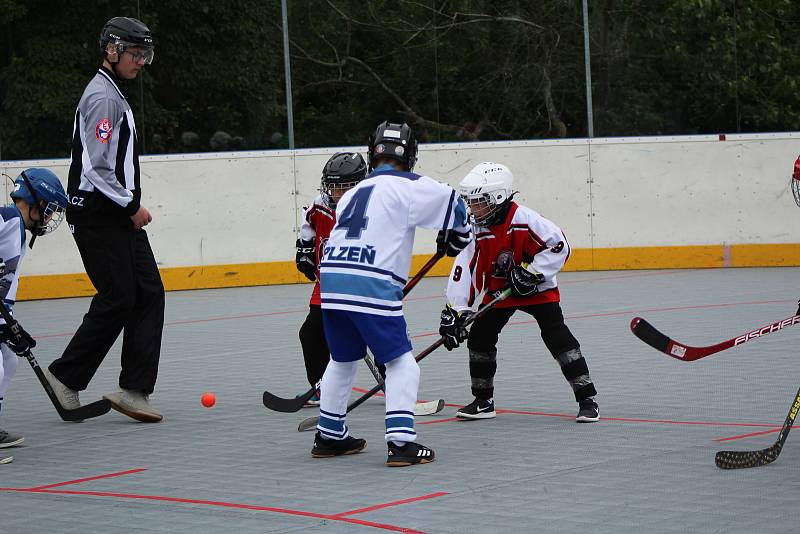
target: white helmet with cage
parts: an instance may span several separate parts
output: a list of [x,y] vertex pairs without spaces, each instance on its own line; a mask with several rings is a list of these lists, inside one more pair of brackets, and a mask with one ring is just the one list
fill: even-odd
[[458,185],[458,191],[468,205],[474,223],[481,226],[486,226],[490,224],[498,213],[514,195],[513,186],[513,175],[508,167],[502,164],[490,162],[483,162],[474,167],[461,181]]

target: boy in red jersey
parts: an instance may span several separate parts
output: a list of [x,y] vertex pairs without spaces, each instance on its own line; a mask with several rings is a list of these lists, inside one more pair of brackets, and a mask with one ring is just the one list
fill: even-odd
[[[321,307],[319,279],[319,259],[323,248],[336,222],[336,205],[343,194],[367,176],[367,166],[363,158],[357,153],[342,152],[333,155],[328,161],[323,169],[320,192],[311,205],[305,209],[304,219],[300,229],[300,237],[296,243],[296,268],[311,281],[316,281],[311,296],[308,315],[299,332],[299,336],[303,352],[308,381],[313,388],[321,379],[329,360],[330,354],[323,327]],[[307,401],[306,406],[319,406],[319,391]]]
[[[578,342],[564,323],[556,275],[569,257],[570,247],[560,228],[536,212],[513,201],[513,175],[507,167],[501,164],[486,162],[478,165],[459,183],[458,190],[469,206],[476,238],[456,258],[447,287],[447,305],[441,315],[440,334],[444,336],[446,349],[451,350],[467,339],[472,390],[475,400],[457,412],[457,417],[468,419],[495,418],[493,378],[496,372],[496,346],[499,334],[517,309],[534,317],[538,323],[543,341],[559,365],[579,404],[577,422],[594,422],[599,420],[599,410],[594,398],[596,391]],[[473,323],[469,332],[462,326],[480,293],[484,293],[484,305],[498,292],[511,287],[512,295]]]

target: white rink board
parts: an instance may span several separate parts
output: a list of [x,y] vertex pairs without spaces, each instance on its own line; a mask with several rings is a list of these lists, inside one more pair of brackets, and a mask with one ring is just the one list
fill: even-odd
[[[800,152],[800,133],[728,135],[724,142],[715,135],[670,137],[521,141],[422,145],[416,171],[455,185],[477,162],[496,161],[509,165],[515,175],[519,200],[561,225],[574,248],[786,243],[800,243],[800,223],[788,184],[793,162]],[[357,150],[365,156],[365,147],[155,156],[141,157],[143,202],[155,219],[147,228],[160,268],[293,261],[295,235],[302,207],[316,195],[322,168],[330,155],[340,150]],[[26,261],[25,275],[83,273],[82,263],[66,227],[39,240]],[[24,168],[35,166],[49,167],[66,183],[68,160],[0,161],[0,171],[15,177]],[[414,253],[425,254],[434,252],[432,231],[419,234]]]
[[649,141],[611,140],[592,145],[592,187],[594,248],[640,246],[793,243],[800,242],[800,214],[789,189],[789,182],[794,161],[800,152],[800,137],[775,134],[774,139],[761,136],[729,135],[725,141],[714,139],[687,142],[677,138],[654,143]]

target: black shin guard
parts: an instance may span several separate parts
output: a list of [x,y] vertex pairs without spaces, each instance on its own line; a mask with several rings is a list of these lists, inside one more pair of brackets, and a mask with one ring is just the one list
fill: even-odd
[[493,379],[496,373],[497,366],[496,361],[496,348],[488,351],[479,351],[469,350],[469,364],[472,392],[475,397],[481,399],[489,399],[493,397]]
[[561,368],[563,374],[572,388],[577,402],[593,396],[597,394],[596,390],[590,376],[587,364],[579,348],[575,348],[554,356]]

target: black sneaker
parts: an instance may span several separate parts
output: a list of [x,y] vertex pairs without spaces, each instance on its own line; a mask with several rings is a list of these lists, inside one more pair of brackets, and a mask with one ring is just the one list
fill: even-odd
[[311,453],[313,458],[326,458],[343,455],[356,454],[363,450],[366,446],[366,440],[349,436],[341,440],[323,438],[318,431],[315,436],[314,443]]
[[473,402],[465,406],[456,412],[456,417],[467,419],[481,419],[496,418],[496,412],[494,406],[493,399],[484,400],[476,398]]
[[435,454],[433,450],[423,445],[413,442],[408,442],[401,446],[397,446],[392,442],[388,442],[388,455],[386,465],[392,467],[403,467],[418,464],[423,464],[432,462],[435,458]]
[[583,423],[599,422],[599,407],[593,398],[587,398],[579,403],[579,411],[576,418],[576,422]]

